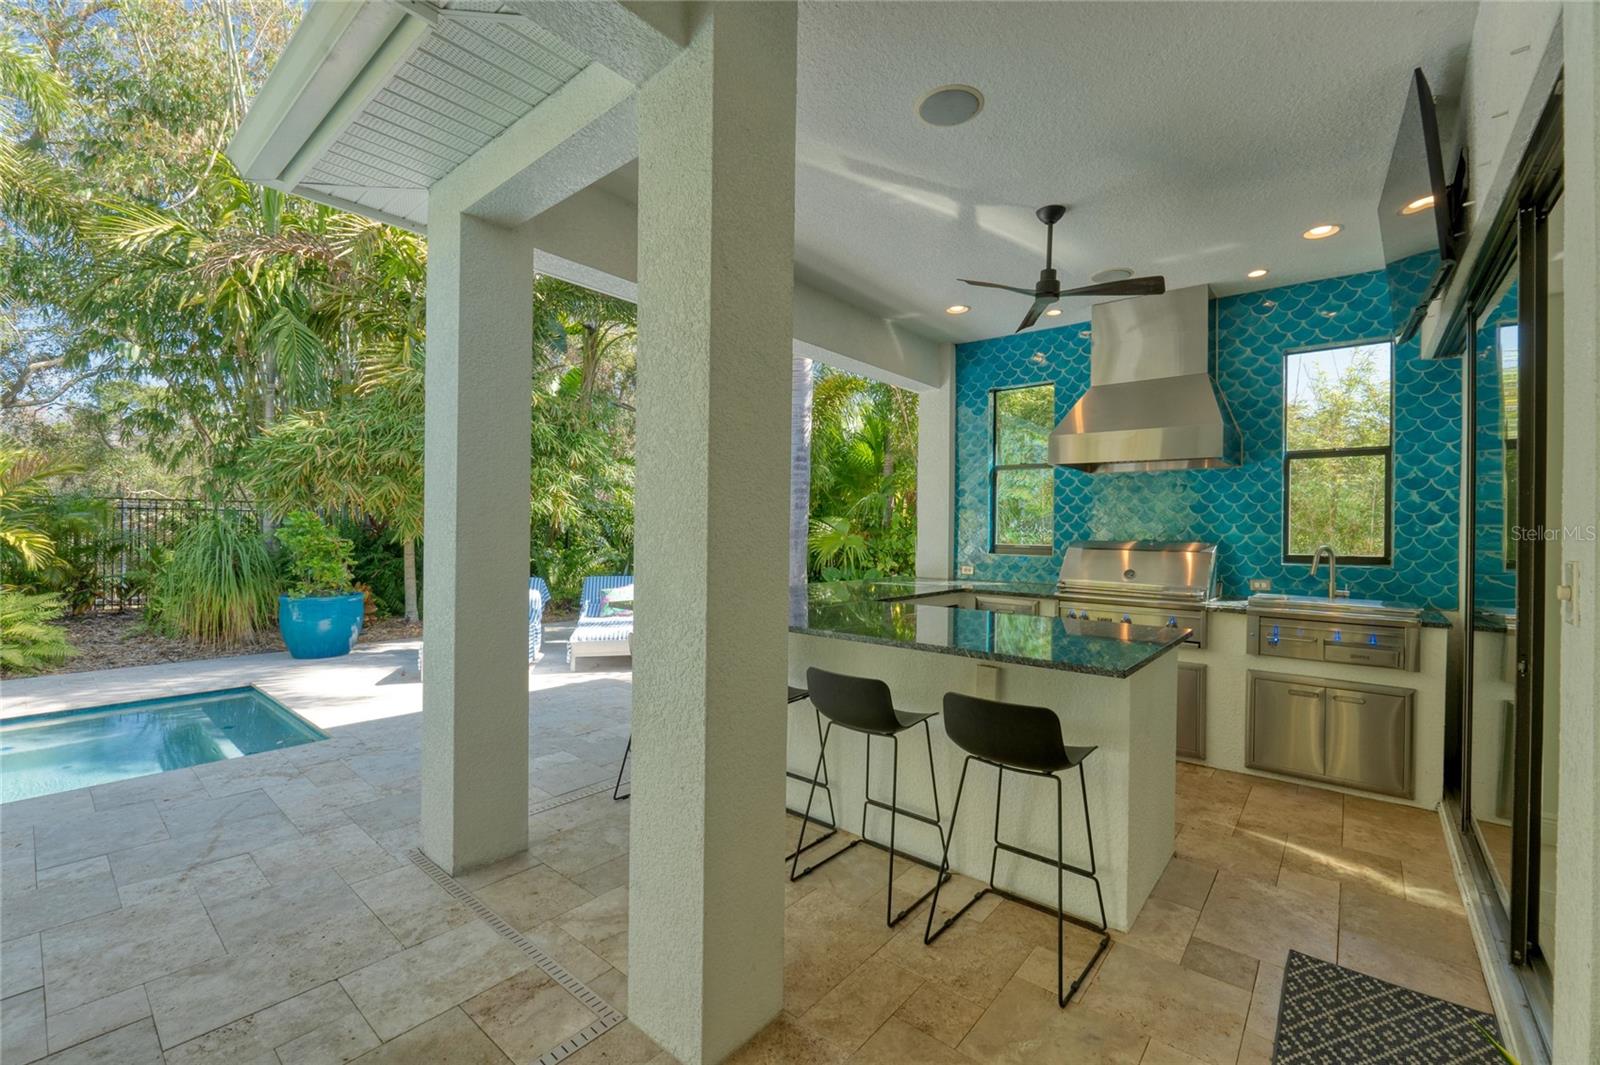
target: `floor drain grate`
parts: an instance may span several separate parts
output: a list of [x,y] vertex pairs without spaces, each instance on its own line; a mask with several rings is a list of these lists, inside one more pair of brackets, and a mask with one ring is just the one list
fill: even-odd
[[611,789],[613,785],[609,781],[603,780],[594,784],[562,794],[529,806],[529,815],[533,816]]
[[451,896],[466,905],[473,914],[526,954],[534,964],[596,1015],[597,1020],[539,1057],[535,1065],[555,1065],[624,1021],[625,1016],[538,947],[419,850],[411,850],[409,856],[411,861]]

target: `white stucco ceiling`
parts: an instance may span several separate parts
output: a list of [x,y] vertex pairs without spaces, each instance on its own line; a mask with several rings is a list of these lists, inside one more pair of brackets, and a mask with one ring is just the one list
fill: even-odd
[[[1165,275],[1170,288],[1208,283],[1220,294],[1374,268],[1381,264],[1376,207],[1413,66],[1421,65],[1440,95],[1459,94],[1477,3],[1372,2],[828,2],[800,0],[795,271],[798,281],[934,340],[969,340],[1011,332],[1025,310],[1025,297],[960,285],[961,275],[1031,287],[1043,262],[1044,232],[1032,213],[1045,202],[1069,205],[1056,237],[1056,265],[1066,288],[1112,266]],[[315,6],[232,148],[249,176],[409,225],[425,224],[427,189],[442,173],[510,137],[511,124],[575,76],[585,54],[637,84],[670,58],[677,46],[621,5],[452,0],[443,6],[413,3]],[[916,117],[916,103],[931,89],[951,83],[975,85],[985,96],[984,111],[961,127],[933,128]],[[602,191],[636,203],[636,165],[629,164],[597,182]],[[1299,234],[1320,221],[1345,227],[1335,238],[1310,243]],[[1079,299],[1039,327],[1084,320],[1089,306]],[[588,161],[601,174],[634,148],[618,148]],[[399,59],[360,68],[379,41]],[[943,313],[955,302],[973,307],[960,318]],[[1256,266],[1271,271],[1261,282],[1243,279]]]
[[[1026,298],[961,286],[957,275],[1031,286],[1043,261],[1043,232],[1033,208],[1054,201],[1070,206],[1057,231],[1056,262],[1064,287],[1110,266],[1166,275],[1170,287],[1206,283],[1223,293],[1379,267],[1376,205],[1413,66],[1422,65],[1436,92],[1459,91],[1476,7],[1468,3],[805,3],[801,4],[796,245],[798,276],[949,340],[1009,333],[1025,311]],[[987,101],[979,117],[957,128],[928,127],[914,113],[921,94],[949,82],[976,86]],[[1325,220],[1345,226],[1341,235],[1317,243],[1300,238],[1305,228]],[[1043,326],[1087,318],[1087,304],[1077,300]],[[1244,273],[1259,265],[1272,271],[1262,282],[1245,282]],[[957,303],[971,304],[971,313],[952,319],[942,308]]]

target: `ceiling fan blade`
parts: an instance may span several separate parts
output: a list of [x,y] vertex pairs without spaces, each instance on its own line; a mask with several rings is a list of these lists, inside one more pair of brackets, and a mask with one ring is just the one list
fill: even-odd
[[974,286],[999,289],[1032,297],[1036,294],[1034,289],[1017,287],[998,283],[961,278],[957,278],[964,283]]
[[1165,279],[1159,275],[1126,279],[1090,285],[1063,291],[1060,296],[1135,295],[1159,295],[1165,292]]
[[1017,328],[1016,332],[1020,332],[1034,325],[1046,309],[1058,300],[1054,296],[1039,296],[1034,301],[1022,322]]

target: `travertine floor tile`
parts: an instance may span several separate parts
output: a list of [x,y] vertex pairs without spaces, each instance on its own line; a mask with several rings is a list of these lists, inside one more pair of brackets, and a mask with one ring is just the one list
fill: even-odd
[[35,933],[7,940],[0,947],[0,998],[5,998],[43,986],[43,977],[39,934]]
[[35,988],[0,1000],[0,1059],[8,1065],[21,1065],[41,1058],[47,1053],[45,996],[43,990]]
[[896,1018],[890,1018],[848,1061],[853,1065],[897,1065],[908,1062],[916,1062],[920,1065],[968,1065],[972,1059],[951,1049],[922,1031]]
[[408,947],[476,919],[467,906],[447,893],[415,865],[408,863],[389,871],[356,881],[351,885],[355,893],[403,945]]
[[391,1039],[423,1021],[482,992],[532,965],[528,956],[481,922],[472,922],[343,976],[340,982],[381,1039]]
[[417,1065],[424,1062],[442,1065],[510,1065],[510,1060],[458,1007],[446,1011],[357,1059],[363,1065]]
[[144,1019],[69,1048],[44,1060],[51,1065],[162,1065],[163,1059],[155,1029],[150,1020]]
[[402,949],[378,920],[369,914],[355,919],[341,918],[310,926],[289,937],[257,940],[239,954],[213,958],[149,983],[146,988],[163,1046],[172,1047],[357,970]]
[[47,1018],[49,1049],[54,1053],[141,1020],[150,1017],[150,1008],[144,987],[138,986],[71,1009],[62,1010],[51,1008]]
[[785,1016],[781,1016],[725,1060],[725,1065],[790,1065],[801,1062],[811,1065],[837,1065],[845,1060],[845,1053],[820,1037],[812,1034]]
[[40,871],[37,886],[9,890],[0,902],[4,918],[0,933],[10,939],[67,924],[118,908],[120,901],[107,858],[100,856]]
[[1128,932],[1119,934],[1114,938],[1172,961],[1181,961],[1200,914],[1199,910],[1152,896],[1146,902]]
[[1198,910],[1202,908],[1218,869],[1179,857],[1171,858],[1160,879],[1151,893],[1151,898],[1159,898]]
[[1255,984],[1259,963],[1255,958],[1209,942],[1197,936],[1190,940],[1181,962],[1184,967],[1220,980],[1250,992]]
[[1112,949],[1079,1003],[1085,1008],[1120,1022],[1127,1027],[1215,1065],[1228,1065],[1235,1060],[1247,1017],[1250,995],[1241,989],[1120,943]]
[[554,919],[589,901],[593,896],[548,866],[539,865],[500,880],[475,892],[478,898],[508,922],[520,930],[530,929]]
[[[41,870],[168,838],[168,832],[153,802],[146,801],[101,811],[94,811],[37,825],[33,828],[36,868]],[[7,804],[6,813],[9,820],[12,804]]]
[[199,898],[192,896],[172,901],[141,903],[44,932],[41,943],[47,993],[52,1011],[67,1010],[162,977],[196,963],[222,954],[224,949]]
[[530,968],[516,974],[463,1002],[460,1007],[514,1062],[532,1061],[594,1022],[597,1016],[570,993],[541,971]]
[[937,983],[929,981],[921,984],[894,1014],[895,1018],[931,1036],[947,1046],[954,1048],[959,1045],[982,1014],[984,1007],[949,990]]
[[1341,842],[1343,830],[1343,795],[1324,789],[1275,781],[1262,780],[1254,783],[1235,827],[1259,830],[1266,834],[1282,837],[1294,835],[1336,844]]
[[1143,1033],[1113,1019],[1073,1005],[1061,1010],[1053,993],[1016,978],[1005,986],[958,1048],[971,1059],[1005,1065],[1038,1064],[1072,1061],[1093,1065],[1138,1065],[1148,1039]]
[[868,959],[801,1016],[798,1023],[803,1027],[821,1036],[848,1053],[855,1052],[923,983],[921,978],[893,963],[876,956]]
[[1178,834],[1175,843],[1176,856],[1200,866],[1223,870],[1271,883],[1275,881],[1284,851],[1283,841],[1260,835],[1253,831],[1233,832],[1202,824],[1184,827]]
[[204,1065],[216,1061],[252,1062],[272,1055],[276,1048],[293,1044],[296,1040],[335,1024],[351,1014],[359,1016],[353,1003],[338,982],[330,981],[166,1050],[167,1065]]
[[1290,948],[1320,958],[1333,961],[1337,950],[1339,915],[1338,900],[1288,889],[1226,872],[1220,873],[1194,930],[1197,937],[1272,964],[1281,964]]

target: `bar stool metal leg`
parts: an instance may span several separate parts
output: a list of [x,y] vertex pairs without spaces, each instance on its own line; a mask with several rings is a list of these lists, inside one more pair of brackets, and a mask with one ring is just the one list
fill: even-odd
[[[933,826],[939,834],[942,855],[947,853],[948,846],[942,823],[937,792],[937,781],[931,747],[931,731],[924,719],[925,737],[935,810],[932,818],[898,807],[898,737],[890,734],[894,752],[890,802],[886,803],[872,797],[870,782],[872,733],[866,733],[868,748],[866,761],[862,818],[862,835],[803,870],[798,868],[799,850],[792,855],[791,881],[804,877],[862,842],[882,846],[866,836],[868,816],[873,807],[890,813],[888,876],[886,898],[886,924],[893,928],[925,901],[933,895],[940,883],[948,879],[948,872],[942,868],[936,871],[936,884],[899,912],[895,914],[893,901],[894,861],[897,854],[897,817],[902,816]],[[831,721],[825,726],[822,747],[824,752],[833,725]],[[814,783],[806,806],[809,813],[816,787]],[[821,769],[821,759],[819,755],[818,776]],[[801,830],[801,841],[804,834],[804,821]]]
[[[858,838],[801,871],[798,867],[800,855],[821,839],[805,845],[804,839],[806,827],[811,821],[811,811],[816,791],[819,785],[825,763],[827,741],[831,733],[832,725],[830,721],[822,730],[819,747],[819,756],[816,770],[809,779],[810,785],[806,807],[801,816],[801,826],[796,848],[788,857],[791,861],[790,882],[797,881],[862,842],[862,838]],[[830,815],[832,810],[830,791]],[[832,829],[827,836],[834,834]],[[870,759],[868,769],[870,777]]]
[[[1029,905],[1033,904],[995,887],[998,855],[1002,850],[1054,867],[1057,875],[1058,961],[1058,1005],[1064,1008],[1110,945],[1101,887],[1097,878],[1083,766],[1079,762],[1080,789],[1089,854],[1089,867],[1085,868],[1066,863],[1064,855],[1064,816],[1062,782],[1059,775],[1004,766],[970,755],[964,761],[941,865],[941,877],[936,882],[924,937],[924,944],[931,944],[983,897],[992,893]],[[998,771],[995,828],[989,882],[935,930],[934,923],[937,911],[938,889],[948,872],[949,841],[953,839],[968,768],[974,760],[995,766]],[[1057,794],[1057,830],[1058,852],[1054,859],[1001,841],[999,834],[1000,809],[1004,776],[1008,768],[1013,772],[1049,778],[1055,782]],[[1065,912],[1063,875],[1066,871],[1085,877],[1094,884],[1100,918],[1098,926]],[[1069,920],[1101,935],[1096,949],[1068,987],[1065,974],[1065,923]]]
[[[784,856],[784,860],[792,860],[800,853],[826,842],[836,834],[838,825],[829,780],[829,774],[824,749],[819,762],[820,772],[809,776],[786,769],[786,776],[790,779],[809,784],[815,782],[826,795],[828,806],[828,820],[824,822],[792,808],[786,808],[788,812],[802,818],[801,845],[797,850]],[[808,843],[803,843],[805,822],[815,823],[827,829],[822,835]],[[813,708],[819,740],[819,747],[823,746],[823,725],[821,711]]]
[[631,734],[630,734],[622,761],[619,765],[619,769],[612,796],[613,801],[631,798],[631,791],[627,794],[619,794],[631,749]]

